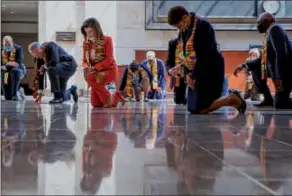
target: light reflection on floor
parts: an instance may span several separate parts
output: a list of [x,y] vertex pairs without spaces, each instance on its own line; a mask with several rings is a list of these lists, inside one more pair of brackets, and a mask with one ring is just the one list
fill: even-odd
[[29,99],[24,102],[1,101],[1,116],[2,156],[1,168],[2,194],[9,195],[18,194],[37,195],[76,195],[91,194],[104,195],[125,194],[174,195],[231,195],[235,194],[258,195],[292,194],[292,148],[292,111],[277,111],[270,109],[257,109],[250,106],[245,116],[237,116],[237,112],[230,108],[225,108],[213,114],[193,116],[186,113],[184,106],[175,106],[170,99],[163,102],[139,103],[128,104],[116,109],[90,109],[88,100],[82,99],[78,105],[71,103],[61,105],[35,104]]

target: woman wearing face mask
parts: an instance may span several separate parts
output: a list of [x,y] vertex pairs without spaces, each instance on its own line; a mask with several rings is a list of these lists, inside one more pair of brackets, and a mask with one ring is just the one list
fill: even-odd
[[91,88],[91,103],[93,107],[102,107],[107,108],[112,107],[116,107],[119,101],[125,102],[122,96],[121,92],[116,92],[112,95],[106,87],[106,85],[117,80],[118,72],[118,68],[115,60],[113,54],[113,48],[112,37],[104,35],[101,27],[98,21],[94,18],[89,18],[82,23],[81,31],[84,37],[83,48],[83,61],[82,65],[84,69],[84,75],[85,79],[88,83]]
[[[2,86],[6,101],[7,100],[11,100],[11,99],[16,101],[20,99],[19,95],[18,97],[18,91],[22,99],[26,98],[25,97],[23,89],[19,89],[20,82],[22,78],[26,75],[26,69],[24,64],[23,63],[23,52],[22,47],[16,44],[15,45],[11,36],[5,36],[3,39],[3,48],[1,52],[1,74]],[[9,81],[9,77],[11,77],[10,82]]]

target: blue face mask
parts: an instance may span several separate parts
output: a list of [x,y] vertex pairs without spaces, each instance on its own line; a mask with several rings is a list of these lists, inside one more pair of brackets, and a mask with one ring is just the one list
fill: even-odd
[[7,52],[10,52],[12,48],[11,46],[4,46],[4,50]]

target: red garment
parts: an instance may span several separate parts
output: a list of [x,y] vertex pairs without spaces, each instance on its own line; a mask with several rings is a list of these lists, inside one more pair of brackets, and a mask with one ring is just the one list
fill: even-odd
[[[82,65],[84,69],[90,66],[95,68],[96,72],[88,75],[86,80],[91,88],[91,103],[93,107],[101,107],[101,106],[105,107],[116,106],[120,98],[120,92],[118,92],[113,95],[107,90],[105,85],[112,82],[116,82],[118,75],[118,68],[115,60],[113,54],[113,47],[112,38],[109,36],[104,36],[102,44],[103,44],[104,49],[97,48],[101,46],[92,41],[83,41],[83,61]],[[103,60],[98,59],[93,57],[95,54],[103,56]],[[92,50],[97,50],[92,57]]]

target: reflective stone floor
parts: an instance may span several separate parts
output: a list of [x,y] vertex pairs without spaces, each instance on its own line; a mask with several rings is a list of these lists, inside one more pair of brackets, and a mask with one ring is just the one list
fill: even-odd
[[225,108],[213,114],[192,116],[186,115],[185,108],[181,106],[175,106],[171,100],[160,102],[134,104],[128,104],[116,109],[91,109],[87,100],[83,99],[76,105],[69,103],[61,105],[35,104],[29,99],[23,102],[1,101],[1,139],[2,143],[1,170],[2,195],[106,195],[135,195],[139,194],[154,195],[236,195],[292,195],[292,111],[276,111],[272,109],[256,109],[250,105],[245,116],[237,116],[237,112],[230,108]]

